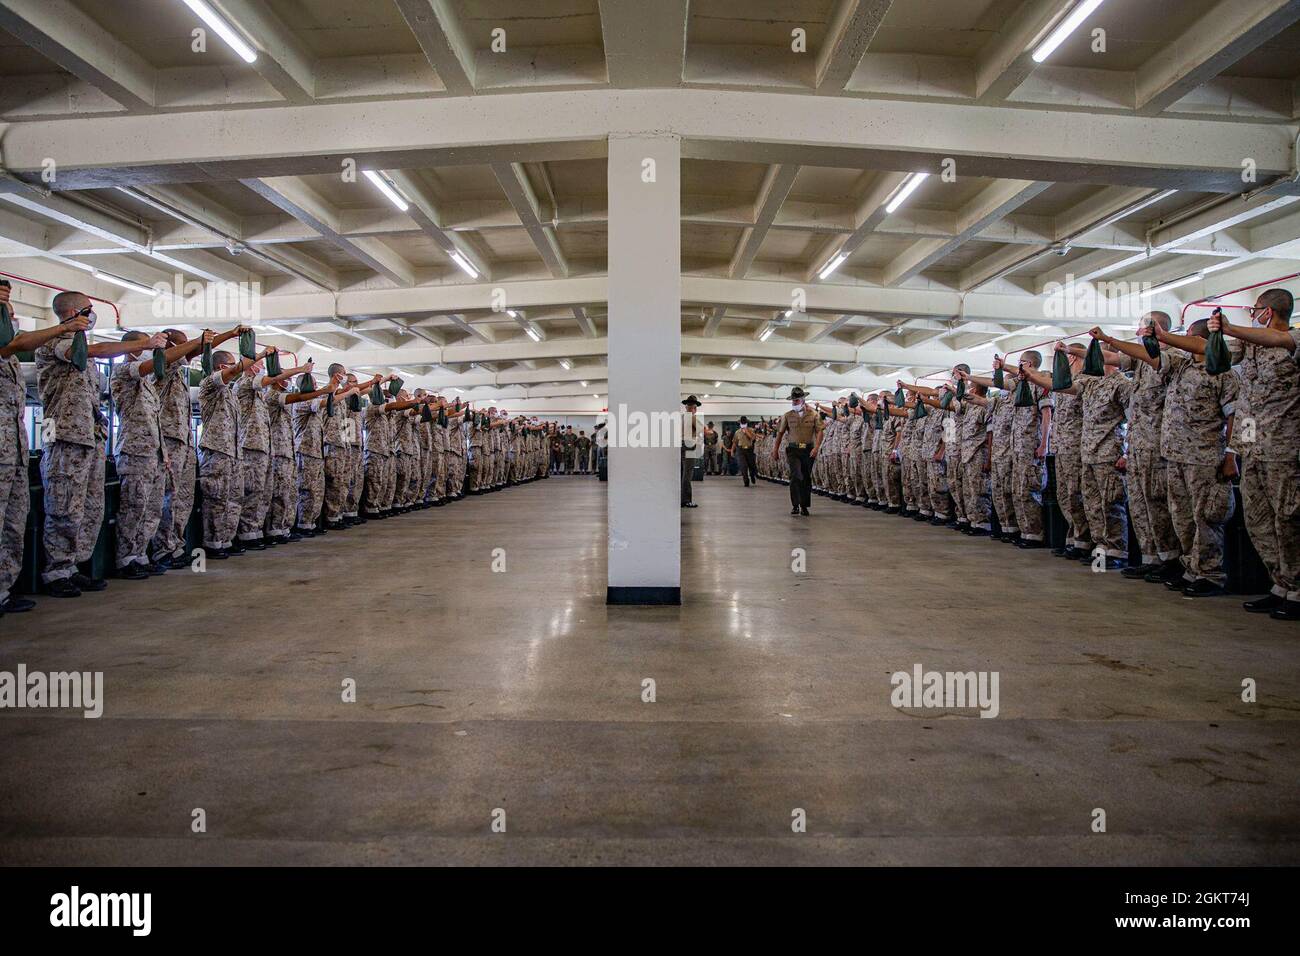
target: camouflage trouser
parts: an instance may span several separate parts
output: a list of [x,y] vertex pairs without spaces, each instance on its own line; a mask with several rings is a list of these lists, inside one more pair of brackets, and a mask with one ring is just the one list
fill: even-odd
[[21,569],[21,562],[24,551],[24,538],[30,500],[27,471],[24,463],[0,467],[0,513],[4,517],[0,529],[0,602],[5,601]]
[[999,521],[1000,528],[1003,533],[1016,533],[1019,529],[1013,494],[1015,469],[1013,460],[1009,454],[999,455],[995,451],[993,459],[993,469],[990,476],[991,500]]
[[398,490],[400,502],[403,507],[408,507],[415,502],[417,491],[420,486],[422,471],[422,467],[418,454],[403,453],[401,457],[405,462],[405,477]]
[[922,511],[929,514],[928,503],[923,503],[920,494],[921,487],[919,462],[914,454],[908,453],[903,455],[901,465],[902,485],[904,498],[908,511]]
[[324,476],[325,462],[320,458],[299,454],[297,458],[298,476],[298,499],[296,523],[299,530],[314,529],[320,516],[323,501],[325,480]]
[[323,492],[323,507],[325,520],[331,523],[337,523],[346,511],[346,504],[350,483],[350,470],[349,449],[345,446],[324,445]]
[[1089,527],[1087,512],[1084,507],[1082,494],[1083,466],[1080,454],[1076,448],[1073,453],[1065,455],[1058,451],[1055,457],[1055,492],[1058,505],[1067,523],[1066,546],[1091,551],[1093,547],[1093,540]]
[[273,456],[271,460],[271,491],[269,511],[267,519],[267,534],[273,537],[284,537],[290,534],[296,515],[297,473],[295,459],[283,456]]
[[964,499],[964,513],[971,527],[987,530],[991,529],[990,473],[984,471],[983,448],[980,449],[975,458],[964,461],[961,466],[962,479],[961,486]]
[[926,463],[926,475],[930,506],[933,516],[948,519],[952,517],[952,501],[950,496],[946,462],[942,461],[935,461],[930,457]]
[[847,494],[856,500],[861,500],[865,497],[862,470],[862,457],[856,447],[846,455],[846,470],[848,481]]
[[892,461],[889,451],[887,451],[882,453],[882,459],[880,465],[885,497],[885,501],[892,507],[901,508],[903,504],[901,480],[901,467],[899,463]]
[[959,524],[967,524],[969,520],[966,511],[966,498],[965,483],[967,479],[965,468],[960,459],[960,446],[954,446],[956,450],[947,455],[949,474],[949,494],[951,498],[955,517]]
[[1188,582],[1204,579],[1220,586],[1226,585],[1227,576],[1223,566],[1224,546],[1224,525],[1231,517],[1236,506],[1231,483],[1222,479],[1217,465],[1191,464],[1170,461],[1167,465],[1167,482],[1169,514],[1181,546],[1184,577]]
[[1180,557],[1179,540],[1172,523],[1168,495],[1166,462],[1159,454],[1130,450],[1127,463],[1129,507],[1131,521],[1145,562],[1154,563],[1171,560]]
[[115,459],[119,483],[119,504],[116,519],[116,568],[121,569],[133,563],[144,565],[149,564],[148,547],[157,530],[162,512],[164,469],[158,455],[130,455],[120,452]]
[[451,467],[452,473],[451,493],[456,496],[463,494],[465,480],[467,469],[467,458],[463,455],[453,455]]
[[362,451],[359,445],[349,447],[347,454],[348,468],[348,488],[345,500],[344,514],[349,517],[357,517],[359,513],[360,502],[364,486],[364,467]]
[[1107,557],[1126,558],[1128,551],[1127,514],[1124,476],[1112,462],[1084,463],[1082,493],[1094,551],[1098,548],[1104,548]]
[[434,483],[437,470],[437,452],[431,448],[426,448],[422,455],[421,462],[422,466],[420,483],[417,490],[416,501],[421,503],[433,500],[434,492]]
[[1042,494],[1045,484],[1045,468],[1043,459],[1017,456],[1013,462],[1011,497],[1016,519],[1016,524],[1023,540],[1041,541],[1043,536]]
[[153,542],[154,553],[159,555],[182,556],[185,543],[185,533],[193,507],[197,477],[197,461],[194,449],[188,442],[164,437],[163,444],[167,461],[164,476],[162,513]]
[[103,519],[106,459],[102,445],[86,446],[55,440],[45,447],[41,464],[45,512],[43,538],[46,554],[46,566],[41,578],[47,583],[71,576],[77,569],[75,564],[91,559]]
[[368,514],[378,514],[387,509],[385,502],[389,456],[371,453],[365,455],[364,493],[362,499],[364,511]]
[[1241,486],[1246,526],[1252,542],[1274,581],[1272,593],[1292,601],[1300,601],[1300,467],[1296,461],[1255,461],[1248,452],[1243,459]]
[[242,494],[240,515],[237,536],[241,540],[256,540],[263,537],[264,526],[272,495],[272,481],[270,455],[264,451],[243,448],[241,452]]
[[389,497],[389,506],[394,507],[402,507],[404,498],[405,484],[408,478],[409,457],[404,453],[398,452],[390,456],[389,460],[393,473],[391,483],[391,493]]
[[239,460],[223,453],[201,449],[199,461],[199,483],[202,494],[203,546],[209,549],[230,548],[238,531],[242,493],[242,479]]

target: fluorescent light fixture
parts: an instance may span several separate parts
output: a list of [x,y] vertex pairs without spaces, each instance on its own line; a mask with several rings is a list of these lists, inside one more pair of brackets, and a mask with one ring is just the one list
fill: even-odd
[[714,387],[720,387],[722,383],[720,382],[722,381],[715,381],[714,383]]
[[182,0],[197,16],[215,32],[247,63],[252,64],[257,60],[258,55],[230,24],[217,14],[205,0]]
[[1203,279],[1205,276],[1204,272],[1198,272],[1143,290],[1138,294],[1143,298],[1151,297]]
[[156,296],[160,293],[157,289],[126,279],[107,273],[95,270],[92,275],[98,279],[112,283],[130,290],[151,296]]
[[892,214],[897,210],[930,174],[925,172],[914,172],[903,184],[886,206],[886,214]]
[[822,269],[818,274],[818,278],[823,280],[827,278],[836,271],[843,262],[847,260],[847,255],[841,252],[836,254]]
[[1033,51],[1032,58],[1036,63],[1043,63],[1101,4],[1104,0],[1081,0],[1042,43]]
[[557,361],[565,370],[571,370],[573,367],[571,360],[566,358],[562,358]]
[[454,263],[472,278],[479,278],[479,271],[462,255],[457,251],[453,251],[448,254]]
[[399,210],[404,212],[408,210],[409,206],[407,202],[390,182],[378,172],[373,170],[363,170],[364,175],[378,188],[381,193],[393,203]]
[[739,358],[734,358],[729,366],[731,370],[736,370],[740,368],[742,364],[743,360]]
[[997,342],[995,340],[968,347],[968,351],[981,351],[997,347]]
[[541,342],[541,337],[537,330],[531,326],[526,326],[524,330],[527,336],[535,342]]
[[766,342],[773,334],[775,330],[773,326],[768,325],[760,335],[758,340],[761,342]]
[[584,388],[589,386],[588,385],[588,381],[584,380],[580,382],[580,386]]
[[710,398],[710,394],[706,393],[701,397],[704,399],[708,399]]

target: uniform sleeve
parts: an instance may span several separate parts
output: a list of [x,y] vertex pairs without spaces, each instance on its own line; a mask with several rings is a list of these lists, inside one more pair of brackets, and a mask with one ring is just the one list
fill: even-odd
[[1222,413],[1226,416],[1233,415],[1239,391],[1239,380],[1236,374],[1225,374],[1217,376],[1220,387],[1220,406]]
[[1287,331],[1293,341],[1292,360],[1300,365],[1300,329],[1293,328]]
[[140,360],[125,365],[125,374],[134,380],[140,380],[143,374],[142,369],[144,362],[149,360],[141,358]]
[[49,352],[51,356],[57,360],[67,363],[71,363],[72,337],[68,337],[66,340],[60,339],[49,345]]
[[1042,396],[1037,403],[1038,410],[1053,408],[1055,403],[1053,393],[1049,390],[1044,390],[1043,396]]
[[1119,375],[1114,375],[1116,382],[1114,387],[1115,391],[1115,399],[1122,404],[1127,404],[1132,395],[1134,390],[1134,386],[1131,380],[1126,377]]

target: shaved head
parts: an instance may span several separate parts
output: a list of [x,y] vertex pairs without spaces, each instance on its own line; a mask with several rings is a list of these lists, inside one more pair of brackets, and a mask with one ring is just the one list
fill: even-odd
[[72,291],[64,291],[56,294],[52,300],[51,307],[57,317],[62,321],[91,305],[89,298],[83,293]]

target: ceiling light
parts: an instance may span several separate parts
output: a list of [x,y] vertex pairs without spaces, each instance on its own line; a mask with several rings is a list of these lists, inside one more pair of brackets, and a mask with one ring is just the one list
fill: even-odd
[[580,381],[580,386],[584,388],[588,386],[588,381],[584,380]]
[[709,399],[710,398],[710,394],[706,393],[702,396],[704,400],[705,399]]
[[573,366],[571,361],[566,358],[562,358],[557,361],[566,370],[571,370]]
[[715,381],[714,384],[715,387],[720,387],[722,383],[721,381]]
[[997,343],[995,340],[970,346],[967,351],[980,351],[996,347]]
[[907,179],[886,206],[886,213],[891,214],[895,212],[930,174],[925,172],[915,172]]
[[734,358],[729,366],[731,370],[739,369],[742,364],[743,360],[739,358]]
[[246,62],[250,64],[257,60],[258,54],[238,33],[235,29],[213,10],[206,0],[182,0],[197,16],[215,32]]
[[1036,63],[1042,63],[1081,25],[1086,18],[1100,6],[1103,0],[1081,0],[1070,13],[1052,32],[1045,41],[1033,51],[1032,58]]
[[771,337],[775,330],[774,327],[769,325],[764,330],[760,335],[758,340],[761,342],[766,342]]
[[1198,272],[1143,290],[1138,294],[1144,298],[1151,297],[1203,279],[1205,276],[1204,272]]
[[823,280],[827,278],[838,269],[841,264],[847,259],[847,255],[841,252],[835,255],[822,269],[818,274],[818,278]]
[[453,251],[448,254],[454,263],[472,278],[479,278],[479,271],[458,251]]
[[541,337],[537,330],[530,326],[526,326],[524,330],[528,337],[535,342],[541,342]]
[[95,270],[92,275],[98,279],[109,282],[128,289],[134,291],[151,296],[156,296],[160,293],[158,289],[138,283],[107,273]]
[[390,182],[378,172],[371,170],[363,170],[364,175],[402,212],[408,211],[409,206],[407,202]]

